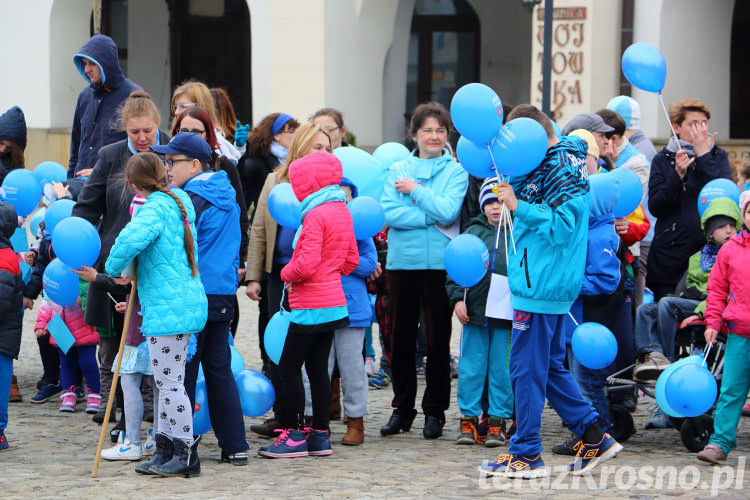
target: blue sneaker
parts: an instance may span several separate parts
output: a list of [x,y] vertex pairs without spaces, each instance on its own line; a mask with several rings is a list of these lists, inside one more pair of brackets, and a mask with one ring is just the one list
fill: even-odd
[[52,384],[47,382],[42,385],[35,396],[30,399],[31,403],[38,404],[44,403],[53,398],[61,392],[62,392],[62,388],[61,384]]
[[326,431],[310,429],[310,430],[307,436],[307,445],[309,456],[327,456],[332,454],[332,449],[330,441],[330,431],[326,430]]
[[658,405],[649,406],[650,416],[645,426],[645,429],[664,428],[672,427],[672,425],[670,417],[664,413]]
[[578,450],[575,461],[568,466],[568,470],[571,475],[580,475],[589,472],[596,466],[606,460],[615,456],[623,447],[608,433],[605,432],[600,442],[595,444],[590,444],[582,443]]
[[506,455],[499,455],[497,462],[488,462],[481,464],[479,470],[487,476],[494,476],[529,479],[541,477],[545,477],[547,473],[541,454],[534,457],[526,457],[518,455],[504,454]]
[[285,429],[278,437],[272,445],[266,446],[259,448],[258,455],[269,458],[285,458],[304,457],[309,456],[307,440],[304,432],[296,429]]
[[387,387],[390,382],[390,378],[382,368],[369,377],[368,382],[369,386],[377,389],[381,389]]
[[3,431],[0,431],[0,450],[4,450],[9,448],[9,445]]

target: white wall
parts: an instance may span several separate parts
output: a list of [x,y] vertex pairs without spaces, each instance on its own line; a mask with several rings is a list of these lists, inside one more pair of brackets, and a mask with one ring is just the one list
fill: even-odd
[[162,117],[162,128],[169,130],[170,117],[171,84],[169,50],[170,52],[169,13],[165,1],[141,0],[128,0],[128,78],[142,87],[147,91],[158,108]]
[[406,134],[405,117],[408,53],[412,17],[416,0],[399,0],[393,30],[393,37],[392,42],[387,52],[383,74],[383,133],[382,142],[401,142]]

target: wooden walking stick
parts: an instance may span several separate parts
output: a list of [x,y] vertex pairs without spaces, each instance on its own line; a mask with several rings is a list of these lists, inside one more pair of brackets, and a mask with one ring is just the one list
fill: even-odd
[[96,478],[98,471],[102,451],[113,403],[115,398],[115,393],[118,381],[126,338],[132,312],[133,305],[137,291],[137,271],[135,271],[131,285],[131,290],[124,320],[124,324],[111,386],[108,398],[104,417],[99,438],[92,474],[92,478]]

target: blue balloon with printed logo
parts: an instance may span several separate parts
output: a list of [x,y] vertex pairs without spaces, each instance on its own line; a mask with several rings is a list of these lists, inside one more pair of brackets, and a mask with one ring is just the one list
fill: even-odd
[[356,186],[360,196],[368,196],[380,201],[383,190],[386,169],[384,165],[374,157],[365,151],[355,147],[350,146],[335,148],[333,153],[341,162],[342,166],[343,176],[352,182]]
[[383,227],[385,220],[384,212],[378,201],[368,196],[360,196],[351,200],[347,205],[350,211],[352,217],[354,233],[357,240],[362,240],[371,238],[377,234]]
[[300,203],[293,191],[290,183],[285,182],[275,185],[269,194],[267,204],[269,213],[278,224],[291,229],[297,229],[300,224]]
[[99,235],[95,227],[85,219],[78,217],[68,217],[56,224],[51,240],[55,254],[67,265],[74,269],[78,269],[82,266],[94,266],[100,254],[101,244]]
[[245,369],[244,360],[239,352],[236,347],[230,346],[231,355],[231,359],[230,364],[232,373],[235,374]]
[[195,402],[193,410],[193,434],[198,435],[206,434],[212,427],[210,417],[205,378],[199,377],[196,382],[195,395]]
[[49,300],[62,307],[66,307],[74,304],[79,296],[80,292],[78,275],[74,274],[69,266],[65,265],[59,258],[54,258],[44,270],[42,282],[43,284],[45,295]]
[[282,309],[273,315],[266,327],[263,339],[265,349],[269,359],[278,365],[282,354],[290,322],[290,313]]
[[458,159],[462,167],[470,174],[476,177],[481,178],[493,177],[497,176],[488,145],[475,143],[462,135],[458,140],[456,148]]
[[617,342],[613,333],[606,327],[600,323],[592,322],[586,322],[577,326],[573,333],[571,340],[571,347],[576,360],[586,367],[592,369],[600,369],[605,368],[613,362],[617,353]]
[[75,201],[68,199],[61,199],[50,204],[46,211],[44,218],[45,228],[48,234],[53,235],[57,224],[66,218],[71,217],[73,208],[75,205]]
[[61,182],[67,178],[67,170],[63,166],[56,162],[52,161],[44,161],[35,167],[33,174],[34,176],[42,187],[48,183]]
[[698,212],[701,217],[712,201],[717,198],[724,197],[729,198],[739,205],[739,200],[741,192],[738,186],[729,179],[720,178],[712,180],[705,184],[701,190],[698,197]]
[[4,193],[4,201],[13,205],[18,216],[25,217],[34,211],[37,207],[41,199],[42,193],[42,189],[38,181],[30,171],[22,168],[18,168],[10,171],[5,177],[2,183],[2,190]]
[[715,378],[706,367],[699,363],[690,363],[679,367],[667,378],[664,392],[670,407],[686,417],[696,417],[709,411],[716,400],[718,390]]
[[272,407],[275,401],[275,392],[272,384],[268,378],[258,371],[246,369],[235,374],[235,379],[240,399],[243,415],[250,417],[260,417],[269,411]]
[[612,213],[618,218],[626,217],[638,208],[643,195],[643,187],[639,177],[631,170],[627,168],[617,168],[609,173],[605,174],[616,181],[620,189],[620,197]]
[[517,176],[523,176],[529,173],[539,165],[545,157],[548,145],[547,133],[543,126],[531,118],[521,117],[510,121],[501,128],[496,140],[491,143],[492,152],[500,175]]
[[451,240],[446,247],[444,253],[444,264],[446,271],[453,281],[462,287],[467,288],[474,286],[483,278],[487,271],[489,264],[489,252],[484,242],[477,236],[470,234],[460,234]]
[[410,156],[410,151],[402,144],[394,142],[388,142],[379,146],[371,155],[382,164],[386,170],[394,163],[405,159]]
[[657,48],[647,43],[640,43],[631,44],[623,53],[621,64],[623,73],[630,83],[640,89],[649,92],[659,93],[664,89],[666,78],[666,63],[662,54]]
[[498,95],[489,86],[479,83],[470,83],[461,87],[454,95],[451,101],[450,110],[452,120],[454,125],[461,135],[478,144],[488,144],[498,133],[503,123],[503,112],[502,103]]

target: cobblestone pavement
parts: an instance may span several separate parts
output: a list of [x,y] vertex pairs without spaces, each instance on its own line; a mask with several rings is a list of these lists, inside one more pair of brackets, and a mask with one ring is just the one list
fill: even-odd
[[[599,497],[663,498],[704,498],[713,494],[741,498],[750,498],[750,468],[744,457],[750,448],[750,418],[742,418],[738,435],[739,448],[733,452],[724,468],[710,467],[697,461],[681,444],[679,433],[672,429],[642,430],[648,415],[647,404],[640,404],[634,418],[639,429],[615,459],[605,463],[587,478],[575,479],[559,472],[571,459],[546,452],[544,458],[552,473],[548,480],[520,481],[480,479],[477,467],[506,448],[491,450],[478,446],[455,446],[459,415],[454,393],[443,438],[428,442],[421,437],[423,418],[418,417],[410,433],[384,438],[377,432],[390,416],[391,389],[369,390],[369,415],[365,418],[366,440],[361,447],[344,447],[338,444],[346,428],[340,421],[331,424],[334,453],[331,457],[273,460],[258,458],[257,449],[270,441],[249,432],[249,425],[262,419],[246,419],[251,458],[244,468],[220,463],[217,442],[212,432],[206,433],[199,449],[203,471],[198,478],[163,479],[136,474],[131,463],[102,461],[97,479],[90,478],[100,428],[81,412],[60,415],[52,401],[38,406],[28,403],[42,370],[32,329],[37,310],[26,312],[23,344],[16,370],[24,402],[9,405],[10,424],[6,432],[11,448],[0,453],[0,496],[6,498],[141,498],[145,497],[224,498],[230,497],[253,498],[282,497],[305,498],[336,497],[340,498],[481,497],[553,497],[557,499]],[[236,344],[249,368],[260,369],[256,328],[257,306],[246,298],[242,288],[240,332]],[[543,444],[547,449],[568,436],[554,412],[545,409],[542,431]],[[454,327],[452,351],[457,354],[460,328]]]

